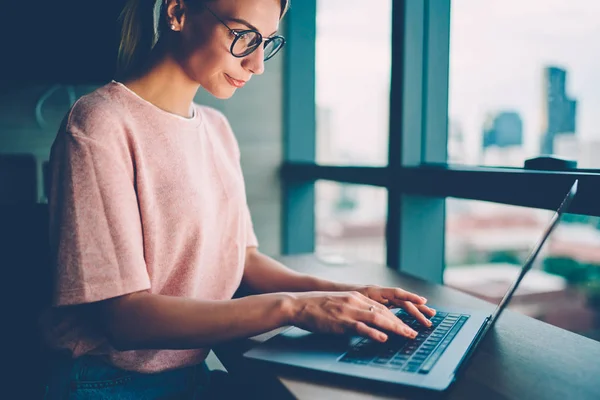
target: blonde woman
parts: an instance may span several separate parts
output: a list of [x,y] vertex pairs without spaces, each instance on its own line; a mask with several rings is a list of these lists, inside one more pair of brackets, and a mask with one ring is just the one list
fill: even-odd
[[[247,206],[237,141],[225,116],[216,110],[192,102],[200,86],[219,99],[229,98],[255,75],[263,73],[266,61],[277,54],[286,41],[278,33],[279,23],[289,5],[286,0],[129,0],[122,14],[122,32],[117,79],[78,100],[65,118],[51,150],[52,181],[49,202],[52,247],[55,264],[54,306],[43,318],[47,342],[61,354],[54,362],[46,394],[47,399],[122,399],[207,398],[210,378],[204,360],[212,345],[233,339],[252,336],[285,325],[295,325],[311,331],[360,334],[384,342],[388,333],[414,337],[415,332],[392,314],[387,306],[401,306],[427,326],[434,313],[420,296],[395,288],[340,284],[296,273],[260,252]],[[253,296],[231,299],[240,284],[252,290]],[[226,391],[212,396],[226,398]]]

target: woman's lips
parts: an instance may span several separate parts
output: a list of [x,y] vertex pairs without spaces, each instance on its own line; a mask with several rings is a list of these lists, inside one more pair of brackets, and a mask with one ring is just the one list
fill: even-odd
[[246,82],[247,81],[239,80],[235,79],[230,76],[227,74],[225,74],[225,76],[229,83],[235,87],[240,88],[244,86]]

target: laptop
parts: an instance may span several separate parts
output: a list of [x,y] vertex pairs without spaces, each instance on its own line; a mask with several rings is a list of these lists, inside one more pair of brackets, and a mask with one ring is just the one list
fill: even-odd
[[507,291],[500,303],[492,314],[466,308],[434,307],[438,313],[432,318],[432,327],[424,327],[402,309],[391,309],[396,315],[418,332],[418,336],[413,340],[396,335],[389,335],[387,343],[380,343],[364,337],[347,335],[329,335],[309,332],[296,327],[291,327],[244,353],[245,358],[280,366],[292,367],[375,381],[439,391],[446,390],[456,378],[459,368],[471,357],[479,343],[494,325],[509,302],[525,275],[531,268],[543,245],[576,195],[578,183],[576,179],[539,241],[532,250],[515,281]]

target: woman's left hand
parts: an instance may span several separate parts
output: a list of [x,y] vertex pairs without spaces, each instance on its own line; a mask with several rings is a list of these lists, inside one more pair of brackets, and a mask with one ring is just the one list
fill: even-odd
[[376,285],[353,285],[350,289],[358,292],[369,298],[382,304],[390,308],[394,307],[401,308],[414,317],[422,324],[426,326],[430,325],[429,319],[435,315],[436,311],[426,305],[427,299],[418,295],[399,288],[383,287]]

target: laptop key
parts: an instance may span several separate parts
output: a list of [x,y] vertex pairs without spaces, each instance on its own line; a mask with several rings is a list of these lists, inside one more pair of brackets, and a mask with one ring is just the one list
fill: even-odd
[[414,349],[402,349],[400,352],[400,353],[405,355],[409,355],[414,354],[412,353],[416,350]]
[[420,367],[419,365],[413,365],[407,364],[403,369],[404,372],[414,373],[419,371]]
[[372,362],[372,363],[379,364],[386,364],[392,359],[390,358],[375,358]]
[[[425,374],[429,373],[451,342],[451,340],[447,337],[442,343],[441,345],[436,348],[425,362],[420,368],[419,372]],[[455,335],[462,326],[457,323],[452,329],[450,333]]]
[[344,356],[338,361],[342,362],[355,364],[364,365],[370,364],[368,360],[361,359],[357,359],[349,357]]

